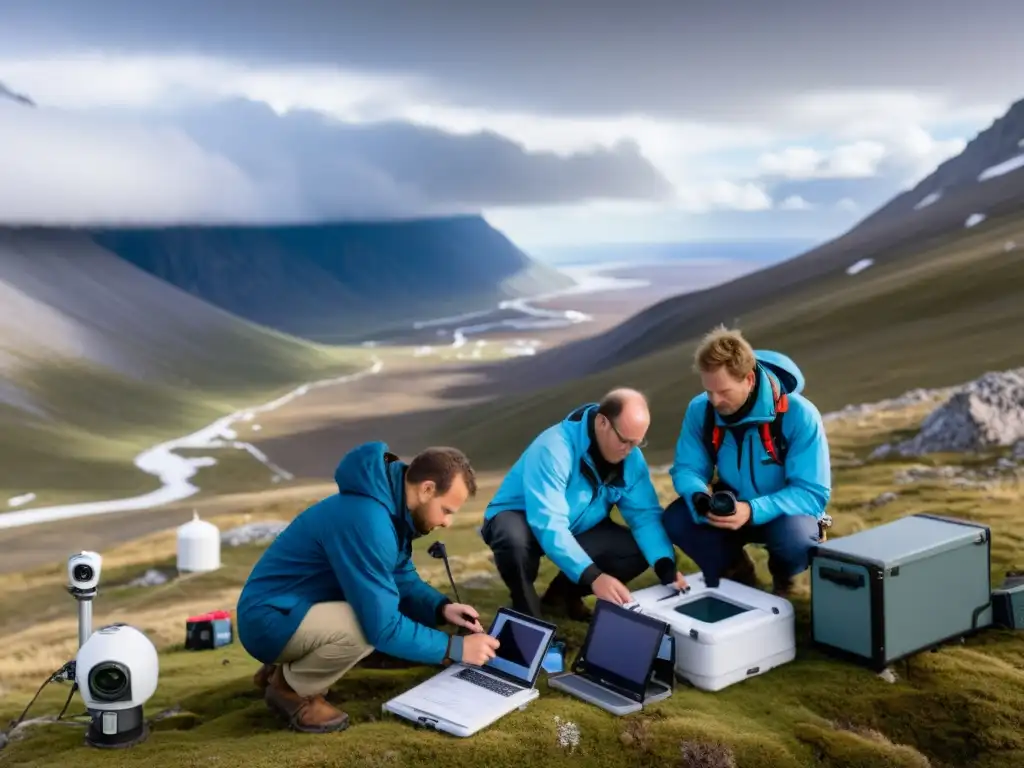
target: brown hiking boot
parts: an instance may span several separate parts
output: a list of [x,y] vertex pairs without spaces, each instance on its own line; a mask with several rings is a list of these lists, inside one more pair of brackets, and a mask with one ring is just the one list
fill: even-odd
[[307,733],[325,733],[343,730],[350,724],[348,715],[329,704],[321,693],[310,696],[301,696],[293,690],[284,678],[282,668],[278,665],[270,675],[265,694],[265,700],[269,708],[284,719],[292,730]]
[[747,586],[757,588],[758,582],[756,574],[755,565],[749,555],[745,550],[741,550],[735,561],[721,573],[721,578],[727,579]]
[[589,622],[593,614],[587,607],[580,596],[572,591],[574,585],[560,572],[551,582],[541,599],[542,606],[557,613],[563,613],[572,621]]
[[253,678],[253,683],[261,692],[265,692],[270,679],[276,668],[276,665],[270,664],[263,664],[259,670],[255,674]]

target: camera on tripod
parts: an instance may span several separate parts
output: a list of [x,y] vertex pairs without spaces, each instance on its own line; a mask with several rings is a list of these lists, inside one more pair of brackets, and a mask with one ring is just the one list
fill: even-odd
[[102,558],[98,553],[90,551],[83,551],[70,557],[67,562],[68,574],[68,590],[73,596],[92,597],[97,593],[102,567]]
[[136,628],[123,624],[113,624],[102,627],[94,633],[92,629],[92,601],[97,596],[102,568],[102,557],[94,551],[83,551],[68,558],[67,565],[68,581],[67,590],[78,602],[78,623],[79,649],[74,662],[68,664],[62,679],[73,679],[87,707],[91,720],[86,736],[86,743],[93,747],[110,748],[129,746],[146,738],[148,729],[143,717],[143,704],[155,693],[159,672],[159,664],[155,645]]

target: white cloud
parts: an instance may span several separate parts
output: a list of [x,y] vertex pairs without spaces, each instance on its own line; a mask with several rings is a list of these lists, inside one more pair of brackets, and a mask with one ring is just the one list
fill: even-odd
[[0,103],[0,221],[28,223],[86,223],[93,220],[134,221],[158,209],[166,219],[262,218],[276,211],[288,217],[292,204],[287,185],[261,189],[237,167],[222,157],[208,152],[177,131],[68,113],[55,119],[48,113],[12,103]]
[[[638,113],[600,120],[470,108],[443,98],[421,79],[349,72],[331,67],[269,67],[195,56],[125,56],[92,52],[33,60],[0,59],[0,75],[12,87],[33,97],[38,103],[76,110],[134,109],[170,114],[182,106],[239,97],[266,103],[279,113],[309,108],[354,124],[396,119],[466,137],[489,131],[521,144],[527,152],[551,152],[564,158],[594,148],[609,150],[632,141],[678,191],[671,203],[610,203],[634,217],[676,212],[698,214],[719,211],[805,210],[820,203],[852,212],[861,208],[854,191],[842,202],[822,201],[803,189],[786,188],[774,202],[766,177],[796,182],[829,179],[891,178],[893,195],[963,148],[964,138],[937,140],[935,126],[976,123],[979,127],[1004,109],[1004,104],[961,110],[939,96],[899,91],[810,92],[791,99],[772,124],[711,123],[651,118]],[[293,174],[257,184],[243,168],[179,135],[162,134],[162,138],[123,146],[132,163],[111,164],[112,176],[123,180],[126,167],[145,168],[149,178],[160,179],[168,194],[177,190],[183,199],[174,210],[206,210],[259,211],[271,204],[285,211],[301,208],[300,180]],[[379,201],[400,200],[405,207],[426,205],[413,188],[368,167],[356,167],[364,187],[375,190]],[[79,143],[67,155],[78,157],[86,150],[97,158],[108,157],[119,141],[113,132],[101,142],[94,124],[82,134],[70,128],[66,140],[100,141],[99,149],[88,151]],[[162,193],[148,188],[140,192],[129,183],[110,211]],[[65,198],[89,197],[84,182],[61,192]],[[81,160],[94,169],[106,167],[98,160]],[[594,202],[582,209],[601,214]]]
[[814,206],[806,200],[801,195],[791,195],[782,200],[778,207],[782,210],[790,210],[794,211],[803,210],[811,210]]

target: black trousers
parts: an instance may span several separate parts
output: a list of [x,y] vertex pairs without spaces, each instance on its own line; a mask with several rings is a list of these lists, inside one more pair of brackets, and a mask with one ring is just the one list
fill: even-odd
[[[509,590],[513,609],[540,618],[541,610],[540,600],[534,585],[544,552],[528,524],[524,512],[507,509],[486,522],[481,531],[482,538],[493,552],[496,569]],[[625,584],[642,574],[649,566],[632,533],[627,527],[605,518],[602,522],[574,538],[602,572],[611,575]],[[551,584],[552,589],[563,592],[567,597],[583,597],[592,593],[590,587],[574,583],[560,571]]]

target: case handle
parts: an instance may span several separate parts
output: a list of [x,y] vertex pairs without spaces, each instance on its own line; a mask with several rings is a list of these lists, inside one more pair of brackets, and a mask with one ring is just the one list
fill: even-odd
[[842,587],[853,589],[858,589],[864,587],[865,583],[865,579],[863,573],[856,573],[826,566],[821,566],[818,572],[820,577],[825,580],[832,582]]

